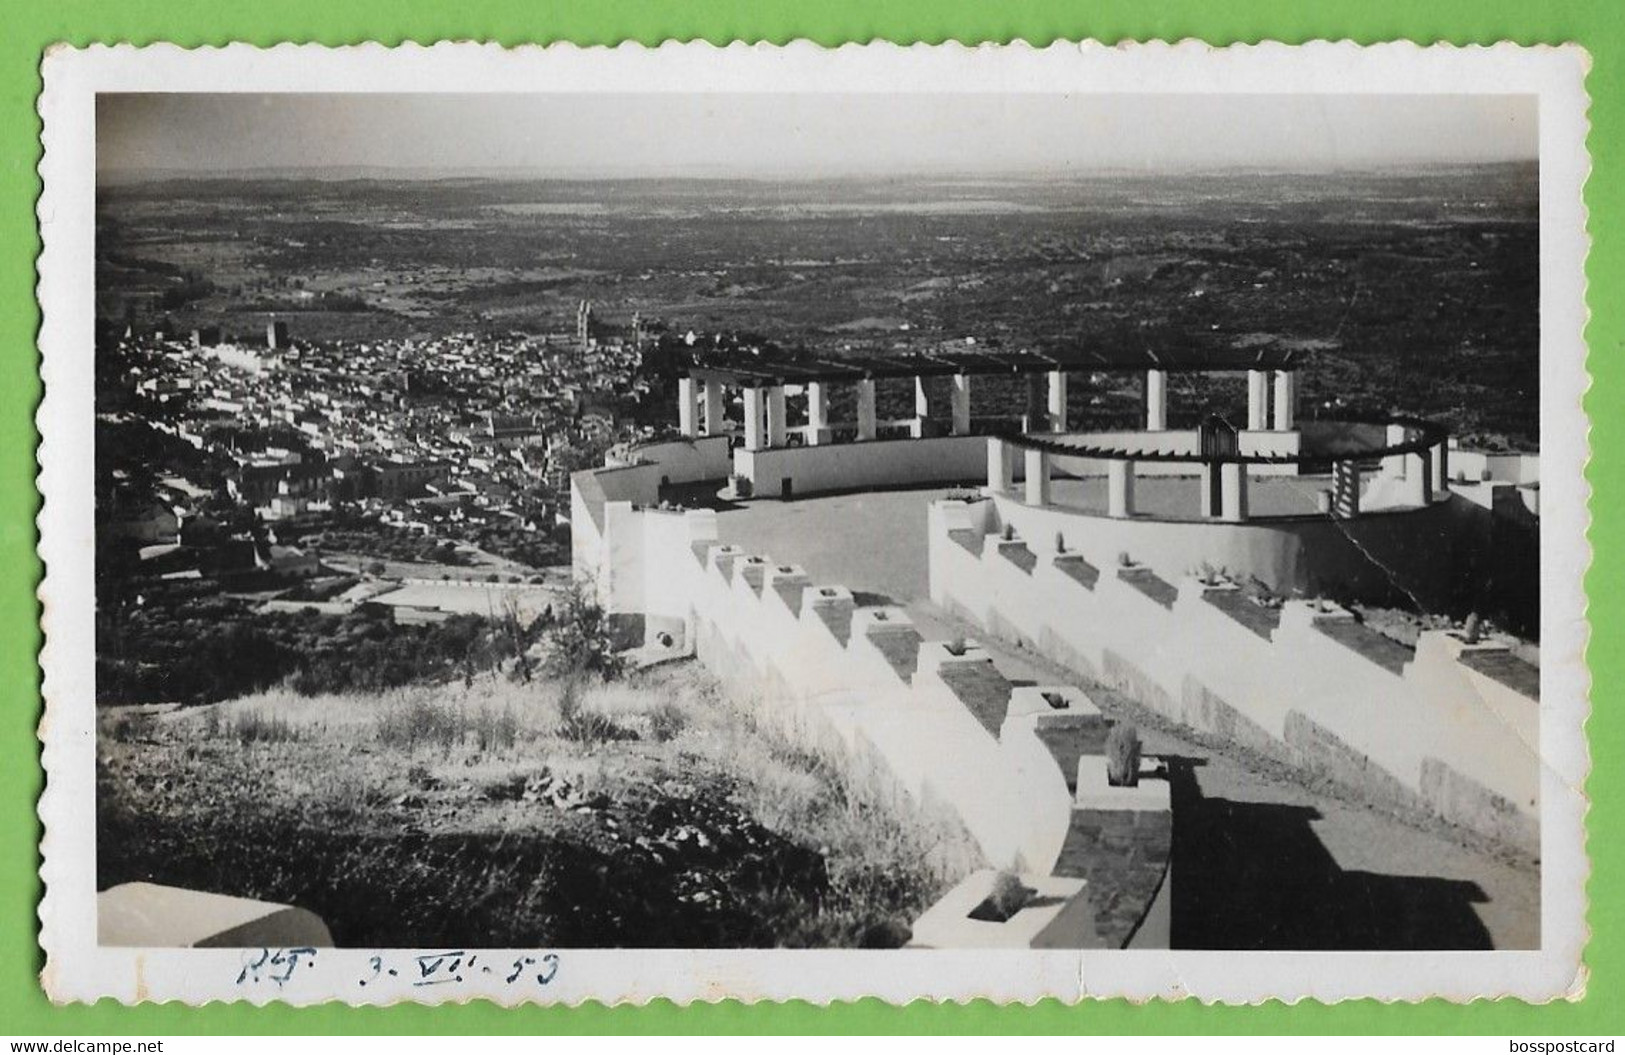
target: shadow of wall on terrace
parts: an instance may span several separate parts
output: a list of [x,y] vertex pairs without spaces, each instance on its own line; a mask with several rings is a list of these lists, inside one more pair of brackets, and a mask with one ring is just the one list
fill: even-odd
[[1429,949],[1488,950],[1492,939],[1472,906],[1487,899],[1477,884],[1425,876],[1399,876],[1344,870],[1336,863],[1309,825],[1320,817],[1313,808],[1285,804],[1244,802],[1203,796],[1193,771],[1199,760],[1168,757],[1175,817],[1172,864],[1180,878],[1172,903],[1172,941],[1175,948],[1274,950],[1406,950]]

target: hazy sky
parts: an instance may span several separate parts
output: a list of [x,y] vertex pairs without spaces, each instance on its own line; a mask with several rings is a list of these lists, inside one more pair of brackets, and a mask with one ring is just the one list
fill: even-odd
[[362,95],[182,94],[104,95],[99,99],[98,170],[109,173],[377,167],[446,171],[500,169],[561,176],[703,175],[786,176],[1057,172],[1103,169],[1276,168],[1364,168],[1406,163],[1533,159],[1538,155],[1534,96],[831,95],[827,94],[592,95]]

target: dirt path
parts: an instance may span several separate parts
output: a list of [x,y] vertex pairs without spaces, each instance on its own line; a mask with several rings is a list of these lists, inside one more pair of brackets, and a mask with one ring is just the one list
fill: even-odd
[[398,579],[446,579],[458,581],[486,581],[490,575],[497,574],[502,582],[516,576],[526,583],[534,576],[541,576],[550,583],[568,581],[568,569],[559,567],[539,569],[478,550],[478,563],[458,565],[388,559],[339,550],[322,552],[323,563],[332,568],[357,575],[375,564],[381,564],[384,569],[380,577]]

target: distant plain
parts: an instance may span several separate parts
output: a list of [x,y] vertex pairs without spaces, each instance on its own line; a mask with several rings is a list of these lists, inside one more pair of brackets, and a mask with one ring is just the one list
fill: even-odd
[[[600,318],[623,326],[635,311],[680,333],[737,332],[822,355],[923,348],[948,340],[1011,348],[1289,347],[1309,352],[1302,407],[1308,417],[1376,416],[1397,410],[1439,417],[1473,444],[1538,448],[1538,170],[1526,163],[1397,171],[802,181],[243,178],[108,182],[98,197],[98,314],[105,319],[141,318],[252,335],[274,314],[305,339],[394,339],[454,332],[570,333],[579,300],[592,299]],[[1109,426],[1132,420],[1138,407],[1129,378],[1074,385],[1074,413]],[[1234,415],[1245,397],[1239,380],[1175,380],[1174,424],[1210,411]]]

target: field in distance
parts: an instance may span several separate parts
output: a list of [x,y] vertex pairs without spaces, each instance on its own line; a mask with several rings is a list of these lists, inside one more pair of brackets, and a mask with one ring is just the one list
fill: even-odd
[[1409,411],[1441,418],[1471,441],[1533,449],[1538,439],[1538,172],[1532,164],[1505,164],[1372,173],[1143,175],[1019,179],[818,181],[636,180],[631,181],[210,179],[109,183],[98,201],[98,314],[105,320],[161,318],[176,327],[224,324],[228,333],[255,334],[274,313],[303,338],[397,338],[453,332],[572,333],[577,302],[591,298],[602,317],[623,322],[636,311],[679,332],[742,332],[827,355],[912,348],[969,337],[1000,347],[1171,347],[1197,340],[1241,347],[1286,346],[1312,353],[1302,390],[1306,417]]

